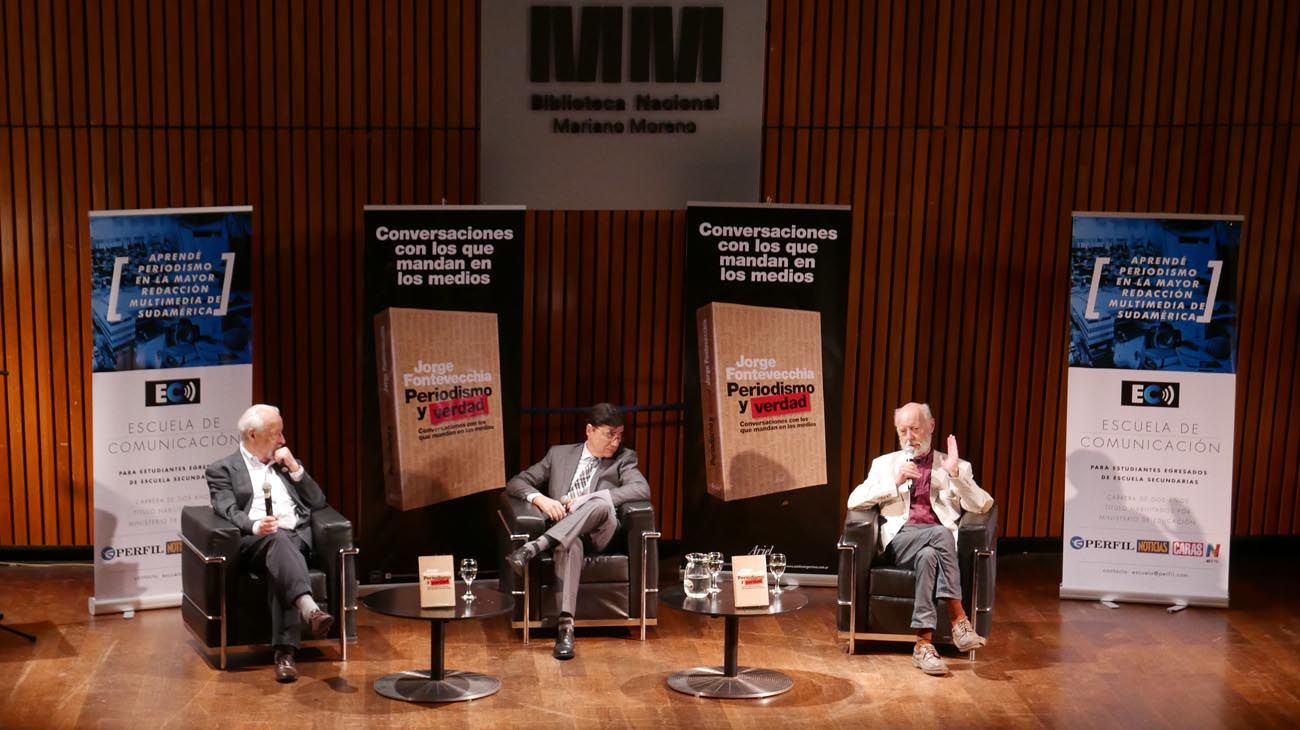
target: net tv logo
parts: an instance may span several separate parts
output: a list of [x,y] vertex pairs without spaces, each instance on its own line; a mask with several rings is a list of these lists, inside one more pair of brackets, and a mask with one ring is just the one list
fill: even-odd
[[1121,405],[1134,406],[1176,408],[1180,406],[1180,384],[1167,382],[1122,381],[1121,398]]
[[145,403],[146,407],[196,404],[200,402],[200,380],[196,378],[187,379],[155,381],[145,381]]

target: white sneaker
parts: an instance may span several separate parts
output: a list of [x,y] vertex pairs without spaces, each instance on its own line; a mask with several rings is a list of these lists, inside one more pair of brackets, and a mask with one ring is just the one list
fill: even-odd
[[939,654],[932,643],[917,643],[914,648],[912,659],[913,665],[929,675],[936,676],[943,676],[949,673],[947,664]]
[[963,619],[952,626],[952,637],[955,647],[961,652],[967,652],[984,647],[987,639],[978,635],[968,619]]

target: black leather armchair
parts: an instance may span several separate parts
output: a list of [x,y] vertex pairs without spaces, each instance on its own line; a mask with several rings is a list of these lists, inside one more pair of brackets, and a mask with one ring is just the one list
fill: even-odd
[[[847,640],[847,652],[853,654],[856,640],[913,641],[916,633],[910,626],[915,594],[915,573],[886,562],[878,549],[880,518],[877,508],[849,511],[838,547],[840,551],[837,622],[838,636]],[[995,504],[987,513],[965,513],[959,523],[958,558],[961,576],[963,605],[979,635],[988,637],[992,621],[996,565],[997,509]],[[939,601],[936,606],[938,617],[934,638],[936,642],[951,643],[951,629],[946,607]]]
[[[271,633],[265,581],[241,569],[239,563],[240,530],[236,526],[218,515],[208,506],[183,507],[181,519],[182,556],[183,620],[193,635],[207,647],[220,649],[220,669],[226,669],[226,647],[270,643]],[[338,619],[328,637],[338,640],[343,661],[347,659],[347,640],[356,640],[357,582],[355,558],[359,551],[353,544],[351,523],[337,511],[327,507],[311,514],[314,561],[308,566],[313,595],[322,606]],[[304,621],[304,638],[310,639],[309,628]]]
[[[640,627],[640,640],[646,639],[646,627],[657,625],[658,545],[660,534],[656,529],[653,506],[647,501],[631,501],[618,506],[619,527],[604,553],[585,556],[580,582],[575,621],[576,627],[607,626]],[[537,557],[527,565],[522,578],[516,576],[504,557],[525,542],[540,536],[546,530],[545,517],[530,504],[501,492],[499,514],[504,528],[500,545],[500,589],[517,597],[511,626],[523,629],[523,641],[528,644],[530,628],[553,626],[556,620],[555,580],[553,558],[549,553]]]

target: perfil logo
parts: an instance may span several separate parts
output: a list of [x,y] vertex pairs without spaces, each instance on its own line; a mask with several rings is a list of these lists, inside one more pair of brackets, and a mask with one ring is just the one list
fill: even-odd
[[1121,404],[1129,406],[1160,407],[1175,408],[1179,407],[1180,383],[1129,381],[1122,381]]
[[681,8],[676,34],[672,8],[667,6],[584,5],[580,8],[576,47],[573,5],[532,5],[529,14],[530,43],[529,78],[532,83],[620,83],[624,81],[624,41],[628,47],[627,81],[669,83],[720,83],[722,65],[723,7],[689,6]]
[[1070,544],[1073,549],[1080,550],[1085,549],[1130,551],[1134,549],[1134,543],[1131,541],[1119,540],[1106,540],[1090,539],[1077,536],[1073,536],[1070,541]]

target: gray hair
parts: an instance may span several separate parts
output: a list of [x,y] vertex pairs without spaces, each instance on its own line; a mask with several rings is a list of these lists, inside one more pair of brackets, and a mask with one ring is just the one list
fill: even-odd
[[244,411],[237,421],[237,427],[241,440],[249,430],[260,431],[265,425],[266,417],[273,414],[278,416],[280,412],[277,407],[264,404],[254,404]]
[[903,410],[914,405],[919,407],[925,419],[929,420],[933,420],[933,417],[930,406],[926,403],[920,403],[910,402],[894,410],[894,420],[896,424],[899,417]]

